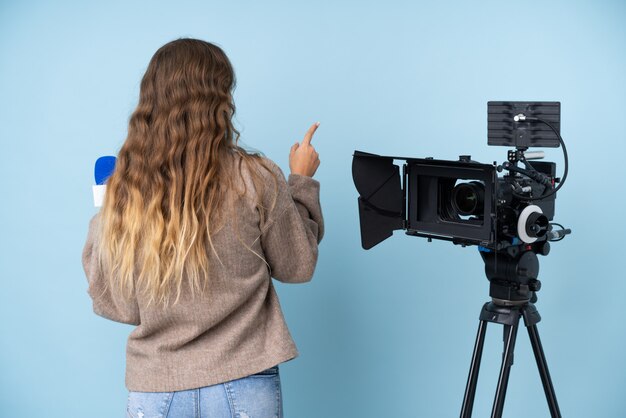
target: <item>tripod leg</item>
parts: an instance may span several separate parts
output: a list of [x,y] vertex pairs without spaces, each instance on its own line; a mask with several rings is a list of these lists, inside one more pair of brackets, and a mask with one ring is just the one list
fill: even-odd
[[541,378],[544,390],[552,418],[561,418],[561,414],[558,405],[554,389],[549,372],[547,362],[543,350],[536,325],[532,325],[527,327],[533,350]]
[[492,411],[491,418],[501,418],[509,379],[510,371],[513,361],[513,355],[516,339],[519,321],[519,315],[514,325],[504,325],[505,329],[505,348],[495,397]]
[[487,321],[482,320],[480,321],[475,344],[471,362],[470,370],[467,383],[460,418],[471,418],[476,389],[482,354],[484,344]]

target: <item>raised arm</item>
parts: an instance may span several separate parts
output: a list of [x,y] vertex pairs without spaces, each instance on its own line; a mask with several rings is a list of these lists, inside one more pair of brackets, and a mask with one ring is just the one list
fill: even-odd
[[276,206],[261,236],[261,243],[273,277],[284,282],[305,282],[311,280],[317,263],[318,255],[318,245],[323,236],[324,226],[319,194],[320,190],[320,183],[312,178],[320,164],[318,153],[310,143],[319,123],[315,123],[310,127],[302,142],[293,145],[290,154],[290,166],[291,172],[287,182],[280,168],[272,163],[274,173],[278,181]]

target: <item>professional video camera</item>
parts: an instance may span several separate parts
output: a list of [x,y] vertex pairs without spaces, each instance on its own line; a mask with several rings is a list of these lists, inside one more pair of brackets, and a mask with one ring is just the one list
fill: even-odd
[[[537,254],[548,255],[551,242],[561,240],[572,231],[554,222],[556,193],[564,184],[568,171],[567,151],[560,133],[560,102],[488,102],[488,145],[513,147],[504,163],[483,164],[472,160],[469,155],[461,155],[458,161],[385,156],[355,151],[353,161],[353,179],[359,195],[358,201],[362,246],[368,250],[392,235],[394,230],[405,230],[408,235],[449,241],[463,246],[477,245],[485,264],[485,271],[490,283],[491,303],[486,303],[480,315],[481,323],[475,351],[461,417],[470,417],[487,321],[503,324],[514,344],[508,347],[510,359],[505,359],[494,406],[493,417],[501,416],[519,317],[523,316],[533,344],[549,404],[553,417],[560,416],[535,324],[541,319],[533,304],[541,284],[537,279],[539,268]],[[537,161],[544,157],[543,151],[527,151],[532,147],[560,147],[564,156],[564,172],[562,178],[556,177],[556,163]],[[400,160],[402,168],[395,164],[393,160]]]

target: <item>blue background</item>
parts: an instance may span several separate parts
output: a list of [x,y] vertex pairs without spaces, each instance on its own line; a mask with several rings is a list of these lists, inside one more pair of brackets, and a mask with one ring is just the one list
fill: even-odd
[[[543,287],[538,305],[544,320],[538,325],[564,417],[626,417],[626,333],[624,307],[624,175],[626,91],[626,3],[615,1],[505,1],[475,2],[188,2],[109,1],[105,2],[0,2],[0,191],[0,417],[122,417],[125,405],[124,370],[125,339],[132,328],[93,315],[79,258],[93,212],[91,191],[93,163],[97,157],[116,153],[125,138],[127,120],[137,102],[139,81],[152,54],[164,43],[182,36],[198,37],[221,45],[233,62],[237,75],[237,121],[245,143],[266,153],[288,171],[288,149],[314,121],[322,121],[314,140],[323,161],[318,173],[327,228],[314,281],[305,285],[277,285],[284,311],[302,356],[281,368],[286,417],[458,417],[481,305],[488,299],[488,285],[477,249],[397,235],[370,251],[361,250],[355,192],[351,177],[351,155],[354,149],[384,154],[451,159],[466,153],[483,162],[504,161],[507,149],[486,146],[486,104],[488,100],[557,100],[562,102],[562,132],[570,152],[570,177],[557,201],[557,220],[575,230],[573,235],[553,247],[552,255],[541,260]],[[526,333],[521,329],[504,412],[506,417],[548,417],[547,406]],[[489,415],[501,356],[501,328],[490,326],[474,411],[476,417]],[[548,149],[546,153],[562,167],[561,150]]]

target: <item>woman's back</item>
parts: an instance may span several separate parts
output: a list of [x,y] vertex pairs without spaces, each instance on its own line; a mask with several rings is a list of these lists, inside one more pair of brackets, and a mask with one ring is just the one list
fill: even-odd
[[[297,356],[297,350],[285,323],[271,277],[287,282],[304,282],[311,279],[317,259],[317,245],[323,234],[323,222],[319,200],[319,183],[310,177],[293,174],[286,180],[281,170],[271,160],[261,159],[257,163],[243,162],[237,153],[233,153],[230,168],[238,190],[246,190],[243,194],[232,192],[221,207],[224,212],[224,221],[220,228],[211,234],[212,249],[207,251],[209,274],[204,278],[202,291],[193,291],[190,284],[184,280],[178,303],[165,305],[152,303],[148,295],[138,292],[129,300],[109,284],[96,258],[101,219],[98,214],[92,219],[83,255],[83,264],[89,280],[89,292],[93,299],[95,312],[112,320],[138,325],[128,338],[126,382],[128,390],[146,392],[167,392],[207,386],[251,375]],[[261,174],[265,185],[261,202],[267,213],[259,213],[252,172]]]

